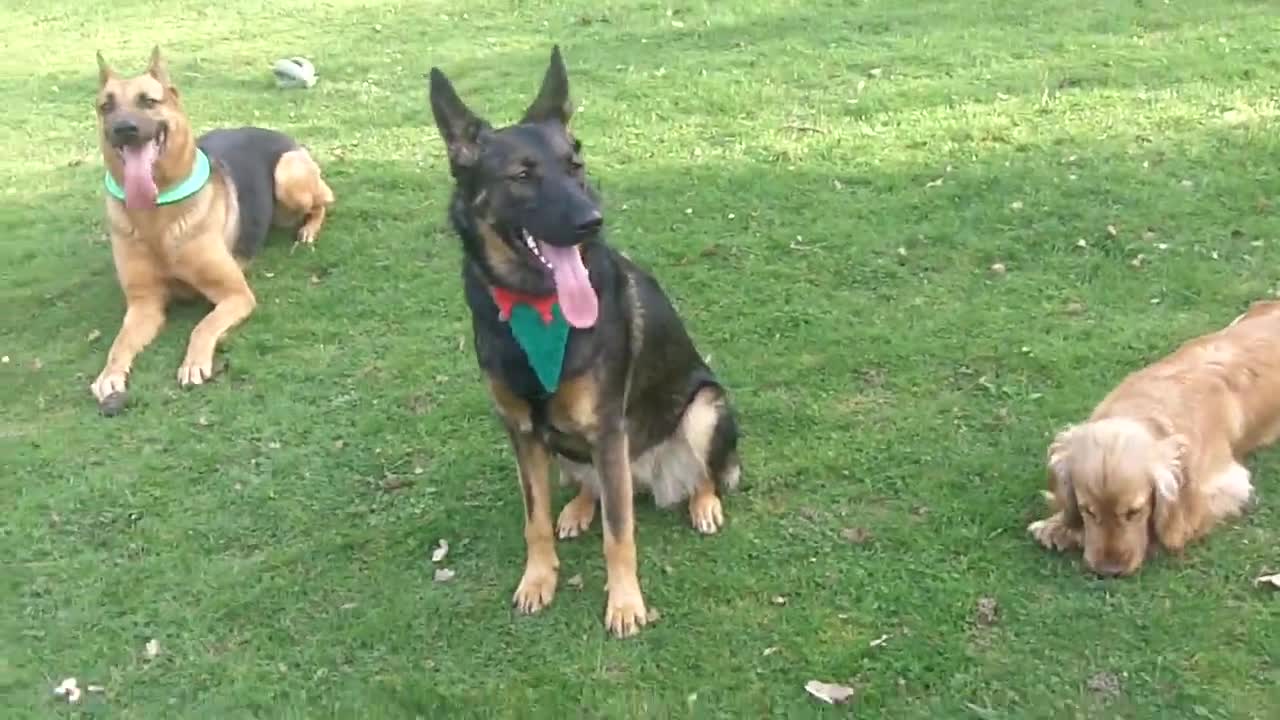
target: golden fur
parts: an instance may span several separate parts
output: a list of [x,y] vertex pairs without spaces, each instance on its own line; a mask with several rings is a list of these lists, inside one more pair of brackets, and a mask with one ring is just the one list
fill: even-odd
[[[239,228],[238,202],[231,179],[215,169],[207,186],[177,203],[133,210],[109,194],[105,200],[114,263],[126,303],[124,319],[102,370],[90,388],[104,413],[113,414],[123,407],[126,381],[135,357],[156,337],[164,322],[169,301],[201,296],[213,304],[213,309],[195,327],[177,377],[182,386],[200,385],[212,378],[216,345],[225,334],[249,316],[257,303],[242,270],[248,259],[232,255]],[[165,140],[152,168],[157,187],[169,187],[190,175],[195,161],[196,139],[158,47],[154,49],[146,72],[134,77],[120,77],[99,54],[99,88],[96,100],[99,140],[105,165],[118,182],[123,180],[123,161],[111,142],[111,121],[124,116],[136,124],[143,139],[163,133]],[[313,243],[334,196],[308,153],[302,148],[284,154],[275,169],[276,223],[297,226],[298,242]]]
[[1048,452],[1051,517],[1032,523],[1028,529],[1043,546],[1061,551],[1083,546],[1085,562],[1093,572],[1106,576],[1130,575],[1141,567],[1153,542],[1175,553],[1213,528],[1221,519],[1240,514],[1253,496],[1249,472],[1242,464],[1248,453],[1280,439],[1280,301],[1259,301],[1224,329],[1186,342],[1175,353],[1129,376],[1100,403],[1087,421],[1059,432]]

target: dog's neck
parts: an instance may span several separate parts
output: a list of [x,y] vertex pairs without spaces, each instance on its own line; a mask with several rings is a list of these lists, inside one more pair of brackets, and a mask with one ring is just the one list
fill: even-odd
[[[198,161],[207,162],[207,158],[198,158],[196,145],[190,133],[175,134],[170,140],[162,155],[153,164],[153,175],[159,194],[163,196],[189,180],[198,169]],[[124,181],[124,164],[118,152],[108,144],[102,143],[101,150],[107,171],[118,188]],[[155,208],[130,209],[130,212],[147,212]]]
[[186,180],[192,173],[195,168],[197,158],[195,142],[189,133],[183,133],[180,138],[171,138],[170,145],[155,164],[155,175],[157,186],[162,192]]

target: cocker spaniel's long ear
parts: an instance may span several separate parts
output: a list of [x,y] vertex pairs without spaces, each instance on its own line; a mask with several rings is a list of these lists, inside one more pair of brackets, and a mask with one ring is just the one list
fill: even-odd
[[1160,441],[1156,446],[1153,460],[1152,477],[1154,511],[1152,517],[1156,538],[1169,549],[1178,550],[1184,544],[1186,535],[1182,513],[1178,511],[1179,500],[1185,483],[1186,454],[1189,444],[1185,436],[1174,434]]
[[1062,513],[1066,525],[1073,529],[1083,528],[1083,520],[1079,508],[1071,477],[1071,456],[1069,451],[1073,433],[1077,430],[1077,426],[1069,426],[1058,433],[1048,449],[1047,458],[1049,490],[1054,496],[1058,510]]

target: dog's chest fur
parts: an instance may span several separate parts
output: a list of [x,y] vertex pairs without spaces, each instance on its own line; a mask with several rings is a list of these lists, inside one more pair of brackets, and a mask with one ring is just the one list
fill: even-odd
[[546,393],[508,325],[498,317],[498,308],[477,267],[469,261],[464,272],[464,287],[473,322],[474,344],[478,364],[491,380],[501,383],[512,396],[527,406],[531,429],[543,437],[553,450],[582,461],[589,461],[598,395],[602,392],[623,392],[631,358],[626,343],[629,319],[618,295],[618,268],[612,260],[612,250],[597,244],[589,255],[588,267],[591,280],[599,298],[599,313],[596,325],[588,329],[571,328],[568,338],[559,386],[554,394]]

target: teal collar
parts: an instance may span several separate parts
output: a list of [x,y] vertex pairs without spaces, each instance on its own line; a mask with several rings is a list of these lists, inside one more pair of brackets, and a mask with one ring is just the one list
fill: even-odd
[[[203,150],[197,148],[194,167],[191,174],[181,182],[157,195],[156,205],[172,204],[192,196],[206,185],[210,177],[211,167],[209,159]],[[120,200],[125,200],[125,194],[124,190],[108,170],[105,174],[105,187],[109,194]]]

